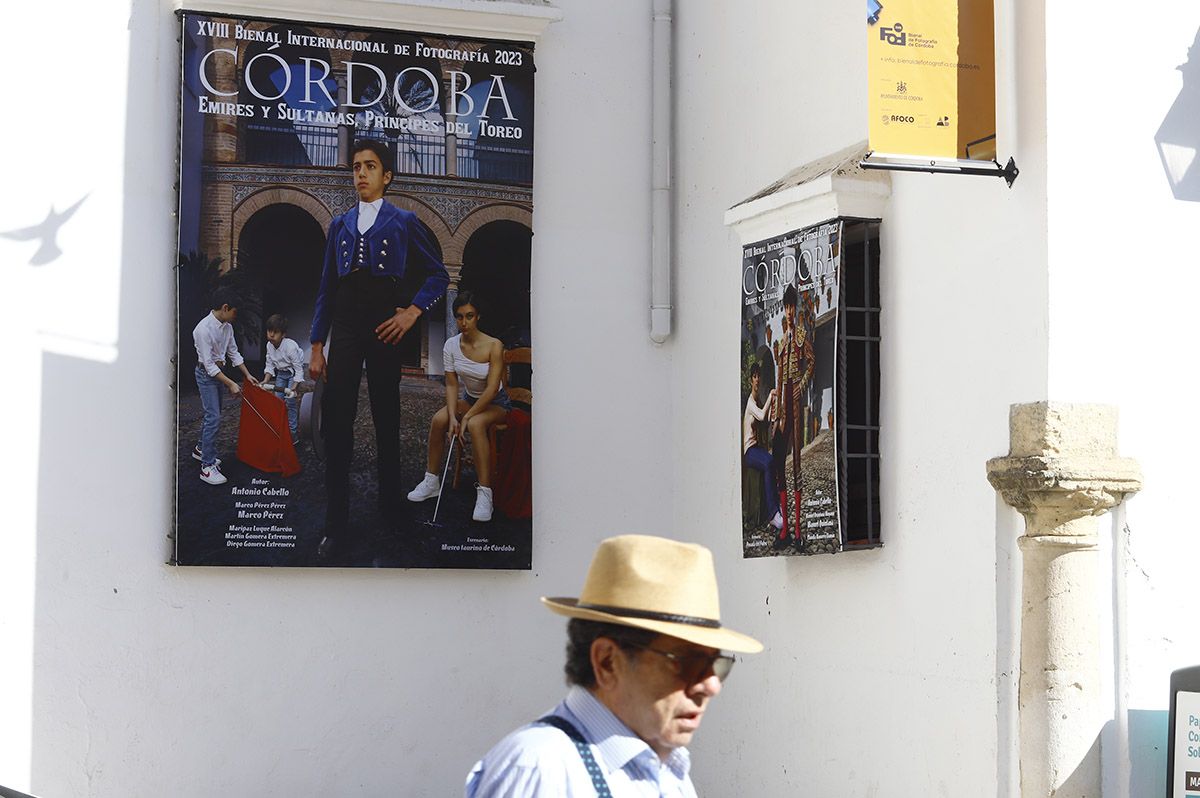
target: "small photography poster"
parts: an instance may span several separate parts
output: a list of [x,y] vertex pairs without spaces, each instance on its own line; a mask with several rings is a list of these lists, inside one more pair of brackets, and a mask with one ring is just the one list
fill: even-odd
[[531,565],[532,347],[530,336],[534,68],[532,44],[300,22],[182,12],[177,287],[177,407],[175,561],[183,565],[529,569]]
[[841,222],[829,222],[751,244],[743,248],[741,289],[742,315],[740,371],[742,432],[742,515],[744,557],[828,553],[841,551],[837,478],[836,421],[836,368]]

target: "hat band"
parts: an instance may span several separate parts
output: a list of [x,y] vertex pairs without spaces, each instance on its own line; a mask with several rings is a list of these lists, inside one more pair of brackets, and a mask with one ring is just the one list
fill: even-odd
[[721,623],[717,620],[698,617],[665,613],[628,608],[577,602],[575,606],[579,608],[594,610],[622,617],[661,621],[717,629],[721,628]]

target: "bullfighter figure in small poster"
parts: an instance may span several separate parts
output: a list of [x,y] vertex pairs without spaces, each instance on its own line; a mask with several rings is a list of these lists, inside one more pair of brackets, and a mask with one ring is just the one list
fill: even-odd
[[798,548],[803,545],[801,509],[802,487],[800,455],[805,443],[807,389],[812,377],[815,362],[811,339],[799,314],[798,294],[794,285],[788,285],[783,294],[783,332],[778,366],[776,422],[782,444],[777,450],[776,471],[783,525],[776,542],[777,547],[786,545],[789,539],[793,540]]

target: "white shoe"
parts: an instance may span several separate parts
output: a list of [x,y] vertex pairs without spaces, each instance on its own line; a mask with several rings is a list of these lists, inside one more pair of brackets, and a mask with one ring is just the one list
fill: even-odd
[[486,522],[491,520],[493,512],[493,497],[492,488],[480,485],[476,485],[477,493],[477,498],[472,517],[474,521],[481,522]]
[[200,472],[200,477],[202,481],[212,485],[220,485],[227,482],[227,478],[220,472],[218,463],[215,463],[207,467],[201,467]]
[[783,520],[781,512],[777,512],[774,517],[771,521],[771,525],[777,530],[782,530],[783,526]]
[[435,474],[426,472],[423,480],[411,491],[407,495],[408,500],[415,502],[421,502],[437,496],[441,487],[439,477]]

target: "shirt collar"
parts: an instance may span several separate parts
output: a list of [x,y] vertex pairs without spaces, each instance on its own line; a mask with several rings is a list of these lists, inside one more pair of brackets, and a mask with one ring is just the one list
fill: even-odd
[[[570,690],[564,703],[581,725],[581,734],[596,747],[608,773],[622,768],[639,757],[657,767],[661,761],[651,748],[631,730],[586,688],[575,685]],[[690,769],[690,755],[686,748],[680,747],[672,751],[665,763],[677,779],[684,780]]]
[[364,202],[360,200],[359,205],[359,209],[360,213],[367,208],[371,208],[376,212],[380,211],[383,201],[383,197],[371,202]]

